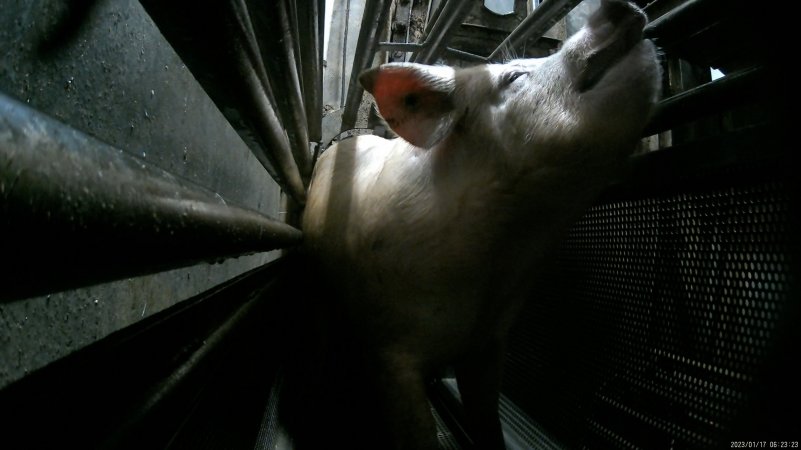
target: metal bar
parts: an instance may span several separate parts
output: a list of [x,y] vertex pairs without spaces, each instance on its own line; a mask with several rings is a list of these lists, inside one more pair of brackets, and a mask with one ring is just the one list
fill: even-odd
[[112,147],[83,134],[0,93],[0,248],[4,249],[0,270],[4,280],[3,299],[16,298],[164,270],[196,263],[295,245],[302,237],[299,230],[251,210],[227,205],[219,195],[191,184]]
[[[263,154],[255,153],[264,166],[266,158],[278,170],[285,188],[290,196],[301,204],[305,203],[305,189],[304,176],[301,172],[295,154],[303,154],[297,151],[297,140],[293,148],[288,139],[294,134],[286,132],[285,122],[293,123],[289,111],[294,111],[296,107],[289,103],[286,96],[274,96],[270,78],[262,54],[245,0],[231,0],[229,12],[233,17],[232,41],[229,46],[234,57],[239,74],[239,80],[248,94],[245,99],[246,114],[252,122],[252,127],[261,140],[266,143],[271,152]],[[268,54],[278,59],[267,58],[273,72],[285,73],[286,69],[282,65],[288,58],[282,49],[272,49]],[[261,41],[266,44],[275,46],[275,40],[269,38]],[[284,122],[278,116],[279,111],[284,113]],[[278,78],[279,83],[290,81]],[[291,90],[282,84],[280,87]]]
[[412,56],[412,61],[417,63],[428,64],[433,63],[437,57],[446,46],[450,36],[454,31],[457,25],[461,23],[469,12],[475,2],[462,0],[448,0],[432,27],[431,32],[427,34],[424,44],[424,49]]
[[428,36],[434,24],[441,13],[444,6],[447,0],[430,0],[424,34]]
[[378,46],[378,50],[383,51],[389,51],[412,52],[417,51],[423,48],[422,44],[416,43],[385,42],[380,42]]
[[468,61],[471,61],[479,63],[487,63],[490,61],[485,57],[449,47],[446,49],[446,53],[453,57],[454,57]]
[[660,46],[676,40],[684,39],[720,20],[728,10],[740,6],[741,1],[723,0],[689,0],[654,20],[644,28],[644,37],[657,40]]
[[765,69],[759,68],[751,68],[724,77],[689,90],[661,101],[657,106],[651,120],[644,133],[646,137],[716,112],[759,98],[761,92],[760,87],[766,75]]
[[220,365],[222,360],[232,352],[231,346],[238,341],[239,345],[244,344],[243,338],[248,328],[258,327],[261,321],[256,311],[264,312],[270,301],[264,293],[273,286],[267,285],[256,288],[248,300],[234,311],[222,324],[203,339],[203,345],[194,349],[169,375],[149,389],[137,403],[133,412],[114,430],[114,434],[102,444],[100,448],[126,448],[126,444],[144,429],[153,429],[153,422],[163,420],[158,413],[168,405],[180,405],[183,396],[177,395],[182,387],[198,383],[209,376],[209,372]]
[[322,139],[322,64],[321,51],[322,35],[318,26],[321,13],[320,6],[324,7],[324,2],[314,0],[298,2],[299,38],[301,49],[300,57],[303,62],[303,85],[304,101],[309,140],[319,143]]
[[[286,0],[285,5],[288,12],[289,28],[291,32],[280,40],[285,40],[287,36],[291,36],[291,40],[289,43],[293,51],[293,54],[297,56],[294,60],[296,73],[301,74],[303,73],[303,64],[305,63],[300,56],[301,52],[299,34],[299,18],[296,0]],[[266,9],[263,2],[259,2],[258,4],[262,9]],[[300,91],[303,92],[302,79],[300,81]],[[302,0],[302,2],[306,2],[309,0]]]
[[229,5],[228,13],[232,15],[232,23],[230,51],[233,55],[242,85],[248,95],[244,100],[247,109],[245,113],[252,123],[252,127],[259,137],[267,146],[269,153],[253,152],[263,165],[269,161],[275,166],[287,191],[298,203],[305,204],[305,189],[303,179],[294,157],[282,124],[276,113],[275,101],[265,67],[246,5],[243,0],[232,0]]
[[503,57],[503,55],[510,53],[514,54],[519,46],[528,40],[536,40],[540,38],[557,22],[570,12],[582,0],[547,0],[541,4],[524,20],[510,34],[492,53],[488,58],[489,60],[496,61]]
[[[410,36],[411,22],[415,0],[409,0],[409,13],[407,18],[406,27],[406,33],[404,42],[409,43],[410,41]],[[404,53],[404,62],[408,61],[408,55]]]
[[361,26],[353,61],[345,108],[343,112],[341,130],[343,131],[354,127],[357,119],[358,108],[361,102],[363,91],[358,81],[359,75],[371,65],[377,48],[379,31],[385,28],[389,10],[391,5],[391,0],[376,0],[365,2]]
[[[423,44],[415,43],[380,42],[378,49],[384,51],[390,51],[411,52],[418,51],[423,48]],[[454,57],[476,62],[484,63],[488,62],[486,57],[467,52],[450,47],[449,47],[444,51]]]
[[340,108],[344,108],[346,104],[347,87],[346,66],[347,57],[350,16],[350,0],[346,0],[344,19],[344,27],[343,40],[341,52],[341,62],[340,66],[341,70],[340,79]]
[[311,171],[311,160],[309,152],[309,138],[300,78],[296,62],[299,58],[295,52],[294,35],[289,0],[281,0],[270,10],[259,4],[249,9],[244,1],[240,0],[239,4],[243,15],[247,33],[253,36],[255,51],[259,58],[256,63],[257,72],[266,80],[264,84],[272,87],[273,92],[280,92],[280,95],[274,95],[275,104],[282,122],[289,138],[290,148],[303,181],[307,182]]
[[[294,126],[295,141],[292,148],[295,159],[302,176],[307,182],[311,174],[311,160],[309,150],[308,124],[306,120],[304,100],[301,91],[301,81],[299,64],[301,60],[301,55],[298,42],[292,30],[297,30],[297,19],[293,20],[290,9],[289,0],[279,1],[279,9],[283,38],[278,38],[279,42],[283,43],[284,50],[283,55],[286,59],[286,70],[275,72],[273,68],[272,74],[283,73],[289,89],[286,93],[290,108],[289,112]],[[277,36],[271,36],[274,40]]]

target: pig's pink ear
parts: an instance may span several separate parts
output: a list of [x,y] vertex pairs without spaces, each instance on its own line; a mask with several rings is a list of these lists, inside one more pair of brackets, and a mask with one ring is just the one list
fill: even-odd
[[374,96],[380,113],[389,126],[401,137],[415,146],[429,148],[436,144],[450,132],[455,121],[453,95],[455,84],[453,68],[442,66],[432,66],[410,63],[390,63],[368,70],[361,74],[360,81],[363,87]]

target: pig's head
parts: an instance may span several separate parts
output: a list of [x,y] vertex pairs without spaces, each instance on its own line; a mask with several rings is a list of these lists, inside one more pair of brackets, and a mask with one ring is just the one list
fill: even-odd
[[566,41],[560,51],[546,58],[513,60],[505,64],[491,64],[465,69],[404,63],[388,64],[366,71],[361,77],[362,84],[375,98],[379,110],[390,127],[402,138],[418,147],[431,148],[438,144],[462,140],[473,147],[504,154],[514,162],[538,164],[556,159],[586,159],[587,152],[618,156],[630,152],[647,121],[658,94],[659,70],[653,44],[642,39],[642,32],[647,20],[642,11],[626,1],[603,0],[601,6],[582,30]]

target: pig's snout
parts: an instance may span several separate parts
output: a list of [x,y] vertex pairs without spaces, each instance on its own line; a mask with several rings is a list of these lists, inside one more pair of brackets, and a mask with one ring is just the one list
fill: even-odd
[[591,17],[588,21],[588,25],[592,28],[601,27],[607,23],[612,25],[617,28],[624,28],[632,31],[632,37],[637,40],[641,39],[643,29],[647,22],[647,18],[643,11],[633,4],[627,1],[619,0],[603,0],[600,7]]
[[648,20],[644,12],[635,5],[627,1],[617,0],[603,0],[600,7],[589,19],[587,25],[580,35],[566,44],[566,53],[574,66],[575,84],[581,93],[593,88],[611,68],[634,48],[638,46],[643,40],[643,30]]

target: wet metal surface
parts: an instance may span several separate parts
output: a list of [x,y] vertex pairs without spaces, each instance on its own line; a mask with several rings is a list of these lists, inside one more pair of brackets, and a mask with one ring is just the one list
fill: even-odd
[[[281,219],[280,189],[197,81],[155,25],[140,3],[133,0],[106,2],[65,2],[58,0],[21,0],[3,3],[0,14],[0,92],[40,111],[137,159],[150,169],[162,168],[182,180],[225,198],[226,203]],[[190,266],[71,290],[0,303],[0,387],[90,343],[277,257],[277,252],[271,251]],[[45,268],[57,254],[40,246],[38,273],[46,275]],[[124,245],[132,245],[121,240],[117,258],[124,259]],[[4,277],[2,291],[6,292],[8,278]],[[70,10],[69,5],[87,6]]]
[[227,205],[220,196],[179,179],[32,110],[17,102],[0,95],[0,213],[0,238],[7,255],[0,263],[0,274],[15,283],[4,283],[0,299],[48,292],[126,276],[150,273],[195,262],[276,249],[300,242],[300,231],[251,210]]

